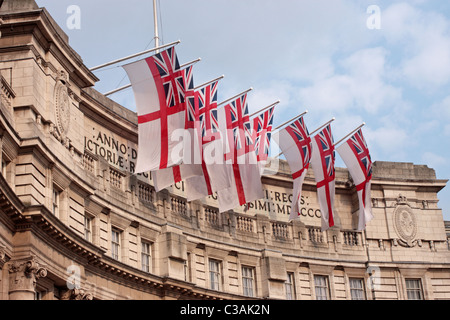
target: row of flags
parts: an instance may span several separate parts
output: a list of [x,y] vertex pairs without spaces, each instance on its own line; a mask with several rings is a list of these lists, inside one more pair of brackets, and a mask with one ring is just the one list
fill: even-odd
[[359,215],[357,231],[361,231],[365,229],[367,223],[373,219],[371,204],[372,161],[361,128],[356,129],[354,134],[350,134],[351,137],[336,149],[331,128],[331,121],[319,128],[320,132],[313,136],[309,132],[303,117],[302,117],[274,135],[273,140],[277,141],[290,167],[294,184],[290,220],[300,217],[302,188],[308,170],[312,167],[316,183],[318,199],[322,215],[322,231],[327,230],[335,225],[336,210],[334,204],[336,171],[335,173],[336,150],[344,161],[356,186],[359,200]]
[[[152,172],[156,192],[185,180],[187,200],[194,201],[217,193],[220,213],[231,210],[264,197],[261,179],[264,168],[268,160],[270,144],[273,139],[278,143],[290,166],[294,183],[294,193],[290,220],[299,218],[302,186],[308,170],[312,166],[317,184],[318,199],[322,213],[322,231],[333,227],[336,214],[334,206],[335,182],[335,146],[329,122],[316,136],[310,136],[302,114],[283,129],[273,131],[275,104],[265,108],[254,117],[249,114],[247,95],[250,90],[219,104],[217,100],[219,79],[195,88],[192,66],[181,68],[173,46],[150,57],[124,66],[132,85],[137,107],[138,119],[139,150],[135,173]],[[358,231],[362,230],[373,217],[371,212],[370,189],[372,174],[372,164],[366,142],[360,129],[337,150],[348,167],[357,188],[360,204]]]

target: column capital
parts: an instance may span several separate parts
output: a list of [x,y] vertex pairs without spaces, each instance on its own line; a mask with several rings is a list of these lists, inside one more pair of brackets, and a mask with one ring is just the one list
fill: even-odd
[[10,281],[9,286],[9,290],[10,298],[27,299],[33,299],[35,291],[37,279],[47,277],[47,269],[38,262],[36,256],[32,256],[25,259],[18,260],[14,261],[9,265]]
[[63,293],[61,297],[62,300],[93,300],[93,294],[89,291],[81,288],[79,289],[75,288],[75,289],[68,290]]

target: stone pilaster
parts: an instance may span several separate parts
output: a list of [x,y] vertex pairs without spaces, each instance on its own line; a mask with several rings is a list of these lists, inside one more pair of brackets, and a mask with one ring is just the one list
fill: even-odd
[[[8,260],[6,253],[5,247],[4,247],[0,245],[0,270],[2,270],[4,265]],[[1,271],[0,273],[0,281],[1,279]]]
[[48,271],[44,267],[39,264],[35,256],[33,256],[27,259],[12,262],[9,266],[9,300],[34,300],[35,295],[36,283],[37,279],[41,278],[46,277]]

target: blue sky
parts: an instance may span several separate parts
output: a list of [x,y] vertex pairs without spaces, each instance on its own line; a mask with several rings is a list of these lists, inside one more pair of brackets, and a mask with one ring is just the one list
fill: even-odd
[[[222,75],[219,99],[223,101],[251,87],[255,88],[249,95],[250,111],[256,111],[280,99],[274,122],[280,124],[307,109],[306,122],[311,132],[334,116],[333,131],[336,142],[362,123],[367,122],[363,130],[374,161],[396,161],[427,165],[436,170],[438,179],[449,179],[450,135],[450,2],[438,0],[393,1],[306,0],[162,0],[159,7],[160,34],[163,43],[182,40],[176,48],[181,64],[199,58],[203,60],[195,65],[195,84],[201,84]],[[38,5],[45,7],[69,36],[71,46],[81,55],[88,68],[150,48],[154,45],[152,0],[113,1],[109,0],[37,0]],[[129,83],[124,70],[118,65],[94,73],[101,79],[95,88],[103,93]],[[110,96],[113,100],[135,111],[132,89]],[[445,219],[450,221],[450,186],[438,194]],[[80,28],[70,29],[71,13],[66,11],[72,4],[80,8]],[[374,16],[366,10],[373,5],[379,8],[380,28],[368,28],[367,21],[373,22]],[[343,167],[343,163],[338,158],[337,165]]]

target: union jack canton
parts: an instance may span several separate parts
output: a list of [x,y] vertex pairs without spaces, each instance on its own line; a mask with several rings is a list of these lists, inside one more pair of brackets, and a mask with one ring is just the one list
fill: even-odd
[[302,176],[303,172],[308,169],[311,161],[312,147],[312,142],[307,128],[303,116],[296,121],[287,127],[286,130],[295,142],[300,153],[302,160],[303,165],[301,170],[292,173],[294,180]]
[[201,89],[197,93],[196,106],[197,110],[199,125],[199,129],[202,138],[203,144],[213,141],[220,138],[220,133],[218,119],[217,103],[218,91],[218,81],[217,81]]
[[257,117],[253,119],[253,133],[252,137],[254,144],[255,151],[257,158],[257,162],[267,161],[269,153],[273,126],[274,112],[275,107],[274,106]]

